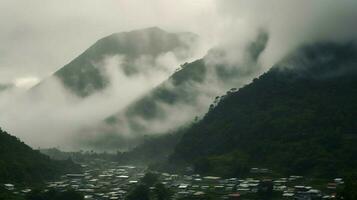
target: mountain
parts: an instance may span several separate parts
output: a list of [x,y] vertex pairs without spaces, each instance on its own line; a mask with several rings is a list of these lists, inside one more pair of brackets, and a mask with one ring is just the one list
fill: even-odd
[[25,183],[30,184],[39,183],[43,181],[52,179],[56,177],[65,173],[72,172],[78,172],[80,169],[80,167],[69,160],[65,161],[55,161],[37,151],[32,149],[17,138],[0,129],[0,183]]
[[[176,56],[178,60],[182,60],[187,59],[193,44],[197,41],[198,37],[194,34],[190,33],[170,33],[155,27],[126,32],[116,33],[101,39],[76,58],[54,73],[54,77],[58,77],[65,87],[75,94],[81,97],[86,97],[98,91],[105,89],[110,83],[110,72],[106,71],[105,66],[105,59],[115,56],[120,56],[120,69],[126,76],[131,77],[139,74],[146,73],[153,67],[158,67],[155,64],[157,58],[163,54],[171,52]],[[38,85],[44,84],[45,81]]]
[[224,176],[241,176],[248,172],[251,167],[261,167],[268,168],[277,173],[288,175],[294,174],[321,177],[335,177],[354,172],[357,167],[357,125],[356,121],[357,111],[357,48],[355,43],[338,44],[323,42],[301,47],[287,56],[268,71],[252,82],[237,91],[231,91],[220,99],[218,103],[214,104],[204,118],[187,130],[176,147],[170,161],[173,165],[194,166],[195,171],[204,174],[212,174]]
[[[139,99],[131,104],[126,108],[107,118],[98,133],[104,133],[98,136],[106,139],[94,138],[92,144],[105,146],[108,136],[116,136],[120,138],[108,141],[117,141],[117,143],[108,145],[117,146],[124,146],[128,139],[119,136],[128,136],[132,140],[147,135],[169,132],[190,122],[200,117],[204,114],[215,97],[222,92],[234,87],[238,87],[249,81],[253,77],[261,70],[257,63],[260,55],[265,49],[268,39],[268,33],[261,31],[245,48],[244,58],[238,66],[227,65],[224,63],[216,63],[209,61],[214,58],[219,57],[224,57],[226,50],[221,48],[212,49],[204,58],[188,63],[181,65],[181,69],[172,74],[168,79]],[[99,139],[104,143],[98,144]]]

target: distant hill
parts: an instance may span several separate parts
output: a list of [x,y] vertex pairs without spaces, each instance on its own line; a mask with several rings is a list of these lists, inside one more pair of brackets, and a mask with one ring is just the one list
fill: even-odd
[[0,129],[0,183],[25,183],[30,184],[39,183],[43,181],[52,179],[56,177],[65,173],[74,172],[80,171],[80,167],[69,160],[65,161],[55,161],[37,151],[32,149],[17,138]]
[[[127,32],[115,33],[99,40],[79,56],[54,73],[54,76],[60,79],[66,88],[81,97],[85,97],[102,90],[106,88],[110,82],[108,72],[102,67],[104,59],[113,56],[122,56],[121,70],[128,76],[132,76],[149,71],[149,64],[154,65],[157,57],[162,54],[169,52],[173,52],[177,57],[182,59],[186,58],[191,46],[197,41],[198,37],[191,33],[169,33],[157,27],[153,27]],[[45,84],[46,80],[36,86]],[[140,63],[145,61],[146,65]]]
[[[202,116],[207,110],[210,104],[217,95],[233,87],[240,87],[261,71],[257,64],[260,55],[265,49],[268,39],[268,34],[265,32],[260,32],[253,41],[247,44],[241,66],[228,66],[221,63],[212,63],[208,60],[220,56],[226,53],[224,49],[216,48],[209,51],[205,58],[197,60],[193,62],[183,64],[180,70],[176,71],[171,77],[139,99],[131,104],[126,108],[109,117],[105,120],[104,129],[97,132],[108,133],[107,135],[129,135],[133,138],[153,134],[171,131]],[[117,146],[123,145],[125,138],[116,139],[118,142]],[[102,137],[106,138],[106,134],[102,134]]]
[[355,171],[357,167],[357,120],[357,49],[355,43],[342,44],[326,43],[320,43],[312,45],[306,45],[293,52],[267,72],[248,85],[235,92],[230,92],[220,99],[219,103],[212,105],[210,110],[201,120],[186,131],[170,159],[173,165],[193,165],[197,172],[205,174],[213,174],[225,176],[239,176],[246,173],[251,167],[266,167],[282,174],[294,174],[327,177],[339,176]]

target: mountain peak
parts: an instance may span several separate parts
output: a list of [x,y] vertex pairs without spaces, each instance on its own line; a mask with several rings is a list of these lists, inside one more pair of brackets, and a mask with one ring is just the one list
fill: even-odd
[[[105,89],[110,82],[108,75],[104,68],[99,65],[103,60],[109,57],[120,55],[123,59],[119,66],[126,76],[131,76],[136,74],[143,73],[148,70],[148,66],[154,66],[156,58],[161,55],[168,52],[173,52],[176,57],[183,60],[187,58],[188,54],[183,55],[181,52],[190,51],[198,37],[194,34],[180,33],[173,33],[167,32],[158,27],[150,27],[142,29],[134,30],[127,32],[114,33],[99,40],[80,55],[72,61],[54,73],[56,77],[60,78],[65,87],[69,89],[75,94],[81,97],[85,97],[90,95],[97,91]],[[146,65],[138,64],[143,56],[150,62]]]

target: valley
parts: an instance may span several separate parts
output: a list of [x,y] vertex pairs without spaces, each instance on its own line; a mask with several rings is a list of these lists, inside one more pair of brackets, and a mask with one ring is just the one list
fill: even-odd
[[66,0],[40,1],[0,0],[0,102],[0,200],[357,200],[357,27],[357,0],[179,0]]
[[[317,179],[299,176],[280,176],[268,169],[260,168],[251,168],[248,177],[238,177],[224,178],[213,176],[204,176],[192,173],[192,169],[188,169],[184,174],[173,174],[149,170],[145,167],[125,165],[108,160],[95,158],[89,161],[80,163],[82,167],[82,173],[70,174],[65,174],[58,179],[53,181],[47,182],[43,185],[44,190],[69,191],[73,190],[83,194],[84,199],[93,200],[115,200],[128,199],[128,195],[137,187],[147,184],[144,177],[153,176],[155,181],[162,183],[171,199],[258,199],[262,198],[279,199],[335,199],[337,193],[344,183],[343,179],[339,178],[331,179]],[[31,189],[8,183],[4,185],[5,189],[12,193],[21,197],[31,193]],[[147,195],[154,199],[156,195],[156,185],[148,186]]]

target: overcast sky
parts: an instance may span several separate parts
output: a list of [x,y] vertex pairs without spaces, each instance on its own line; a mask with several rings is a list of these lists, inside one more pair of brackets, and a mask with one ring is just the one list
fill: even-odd
[[[158,26],[169,31],[190,31],[199,34],[213,45],[218,38],[228,38],[234,34],[234,39],[245,38],[244,34],[251,35],[248,30],[260,26],[269,29],[271,40],[268,48],[270,52],[266,56],[273,60],[288,49],[283,48],[294,46],[307,38],[311,40],[324,37],[328,39],[339,37],[348,38],[357,33],[355,28],[357,4],[357,0],[293,0],[289,1],[283,0],[258,1],[248,0],[95,0],[0,0],[0,22],[1,26],[0,37],[0,83],[16,82],[19,86],[25,86],[49,75],[76,57],[97,40],[112,33],[154,26]],[[274,51],[270,51],[274,47]]]
[[115,0],[30,0],[0,0],[0,22],[1,26],[0,39],[0,83],[14,82],[21,86],[25,86],[51,74],[65,64],[69,62],[100,38],[113,33],[152,26],[159,26],[170,31],[191,31],[200,32],[200,27],[212,25],[208,19],[214,15],[214,4],[212,0]]
[[[203,40],[204,47],[199,49],[205,50],[217,45],[225,52],[225,56],[213,57],[215,62],[239,67],[245,45],[254,39],[258,29],[268,31],[269,39],[267,45],[259,59],[257,64],[267,70],[281,58],[299,45],[322,41],[343,42],[357,39],[357,0],[0,0],[0,84],[13,83],[22,88],[27,88],[51,74],[75,58],[98,40],[113,33],[156,26],[171,32],[187,31],[197,33]],[[119,75],[118,82],[106,93],[99,93],[83,101],[80,105],[66,100],[67,91],[56,81],[41,93],[40,97],[47,97],[40,101],[22,90],[10,89],[0,94],[0,125],[33,146],[54,145],[71,137],[77,130],[99,121],[112,114],[112,107],[122,108],[130,103],[130,98],[120,96],[139,88],[142,93],[149,91],[147,80],[128,79]],[[150,79],[158,83],[167,78],[163,77],[159,80],[160,74],[154,73]],[[212,85],[202,86],[212,89]],[[222,94],[226,91],[216,91]],[[174,122],[168,126],[178,124]],[[103,112],[98,112],[99,107]]]

